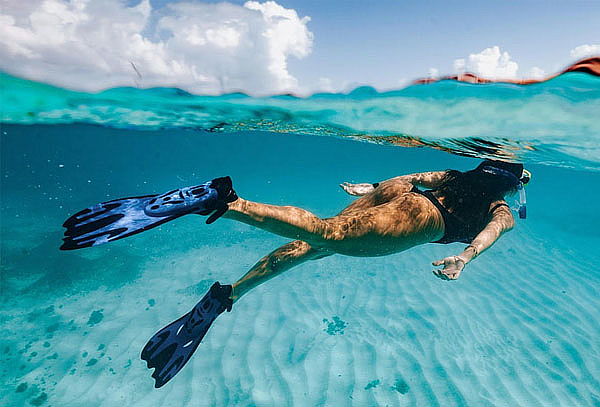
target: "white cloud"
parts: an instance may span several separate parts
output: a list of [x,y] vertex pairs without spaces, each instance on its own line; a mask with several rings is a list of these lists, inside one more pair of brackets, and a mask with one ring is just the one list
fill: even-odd
[[332,93],[337,91],[336,90],[333,85],[333,83],[331,79],[327,77],[319,77],[317,87],[315,91],[318,92],[328,92]]
[[455,72],[460,73],[464,73],[466,69],[466,64],[465,59],[461,58],[459,59],[454,60],[453,67]]
[[434,79],[439,77],[439,71],[437,68],[433,68],[433,67],[429,69],[428,73],[428,77]]
[[461,58],[454,61],[454,68],[458,73],[462,73],[466,71],[471,72],[485,78],[494,79],[511,79],[517,77],[518,64],[512,60],[508,52],[502,52],[498,46],[494,46],[483,50],[477,54],[471,54],[465,59]]
[[542,79],[546,77],[547,76],[545,71],[542,69],[536,66],[536,67],[531,68],[527,76],[527,78],[536,79]]
[[575,59],[580,59],[593,56],[600,56],[600,44],[584,44],[574,48],[570,52],[571,57]]
[[[218,93],[227,91],[240,90],[255,94],[299,91],[297,79],[288,71],[287,61],[289,57],[303,58],[311,52],[313,37],[307,26],[310,17],[299,17],[295,10],[285,8],[273,1],[262,2],[248,1],[242,6],[225,3],[178,2],[159,9],[153,9],[148,0],[143,0],[135,6],[129,7],[119,0],[48,0],[28,1],[4,0],[0,19],[0,69],[13,74],[81,90],[98,90],[106,87],[139,84],[143,86],[177,86],[196,93]],[[132,66],[132,62],[141,75],[140,79]]]

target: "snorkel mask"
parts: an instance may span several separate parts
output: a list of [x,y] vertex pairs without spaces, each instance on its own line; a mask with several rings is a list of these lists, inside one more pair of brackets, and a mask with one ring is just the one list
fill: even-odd
[[524,186],[531,180],[531,173],[523,168],[522,174],[520,179],[513,172],[492,166],[483,166],[482,171],[490,174],[507,177],[513,181],[518,191],[519,195],[519,200],[516,204],[516,208],[510,208],[515,210],[519,213],[519,218],[524,219],[526,218],[526,194]]

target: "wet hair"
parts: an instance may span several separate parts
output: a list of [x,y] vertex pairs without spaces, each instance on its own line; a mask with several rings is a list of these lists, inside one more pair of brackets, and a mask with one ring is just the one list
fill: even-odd
[[[449,169],[442,183],[437,189],[439,195],[444,197],[444,205],[448,210],[465,219],[477,214],[486,214],[491,203],[498,200],[502,200],[506,196],[516,193],[519,180],[523,173],[523,164],[486,160],[470,171],[463,172]],[[486,171],[486,167],[502,170],[498,172],[493,171]],[[514,174],[514,178],[502,171]]]

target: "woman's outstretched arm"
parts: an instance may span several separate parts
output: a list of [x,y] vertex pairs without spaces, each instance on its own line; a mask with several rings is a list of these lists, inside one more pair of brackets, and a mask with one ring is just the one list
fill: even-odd
[[508,206],[504,200],[493,202],[490,207],[492,218],[486,226],[465,249],[462,253],[456,256],[451,256],[431,263],[435,266],[443,266],[443,269],[433,271],[434,275],[444,280],[457,280],[466,264],[472,260],[494,244],[502,234],[512,229],[515,223],[514,218]]
[[349,194],[356,196],[362,196],[374,191],[379,184],[385,182],[400,182],[409,183],[416,186],[422,186],[428,188],[435,188],[440,185],[447,173],[447,171],[434,171],[430,172],[426,172],[404,175],[396,177],[381,182],[370,184],[372,183],[362,183],[354,184],[346,182],[339,185]]

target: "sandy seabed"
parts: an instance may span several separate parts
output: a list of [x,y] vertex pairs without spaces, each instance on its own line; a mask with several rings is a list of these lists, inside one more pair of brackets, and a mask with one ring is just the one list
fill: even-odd
[[[554,251],[547,257],[547,242],[523,227],[468,267],[458,282],[442,282],[431,275],[429,261],[448,254],[448,247],[430,245],[386,258],[364,259],[336,256],[302,265],[250,293],[219,318],[187,366],[165,387],[157,391],[139,354],[146,341],[160,327],[188,311],[214,281],[231,282],[263,254],[284,241],[223,220],[219,227],[247,239],[235,245],[212,244],[198,238],[200,248],[183,251],[163,250],[169,254],[126,265],[142,270],[132,281],[116,287],[103,285],[62,296],[24,295],[6,300],[2,308],[2,359],[4,383],[1,388],[2,405],[105,406],[121,405],[142,406],[188,405],[193,406],[344,406],[588,406],[599,401],[598,309],[597,280],[591,282],[588,272],[595,265],[581,260],[566,271],[556,272],[556,265],[574,261],[571,254]],[[151,243],[156,232],[119,245],[137,259],[136,247]],[[101,248],[73,254],[94,262]],[[168,228],[195,229],[197,220],[190,219]],[[26,284],[7,278],[7,285]],[[102,273],[101,266],[88,272]]]

